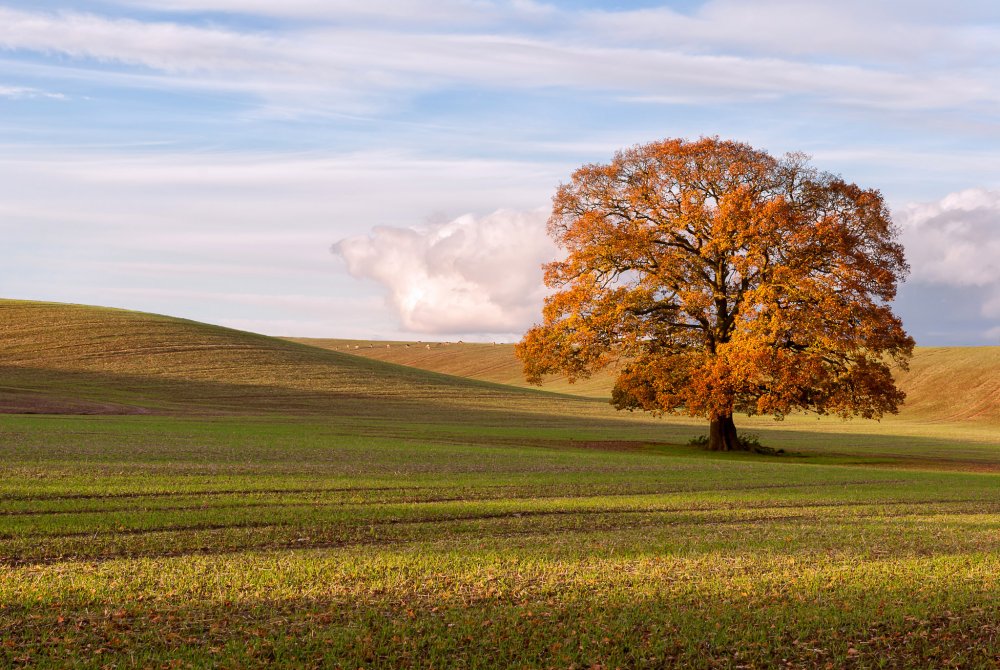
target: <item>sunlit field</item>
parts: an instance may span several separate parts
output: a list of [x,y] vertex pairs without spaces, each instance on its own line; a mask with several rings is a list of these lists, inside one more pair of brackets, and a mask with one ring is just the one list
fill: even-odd
[[[0,667],[341,667],[345,668],[646,667],[996,667],[1000,658],[1000,441],[989,419],[962,420],[925,413],[878,423],[794,417],[780,424],[760,418],[737,421],[784,455],[712,454],[686,444],[706,429],[700,422],[616,413],[599,399],[560,395],[472,381],[165,317],[36,303],[0,302],[0,491]],[[977,352],[989,366],[996,349]]]

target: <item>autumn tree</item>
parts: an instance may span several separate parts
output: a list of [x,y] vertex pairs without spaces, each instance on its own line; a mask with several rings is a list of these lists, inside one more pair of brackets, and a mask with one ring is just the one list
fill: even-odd
[[709,449],[741,449],[733,418],[735,412],[783,416],[795,410],[872,418],[896,412],[905,395],[893,384],[892,366],[905,368],[914,344],[889,306],[908,268],[887,208],[878,190],[865,189],[810,166],[805,156],[795,153],[778,158],[739,142],[704,137],[694,142],[676,138],[620,150],[608,165],[584,165],[555,193],[548,231],[567,256],[546,266],[545,283],[555,290],[544,304],[543,323],[532,328],[515,349],[529,380],[539,384],[545,374],[563,372],[573,381],[615,362],[619,372],[611,397],[616,408],[703,416],[709,420]]

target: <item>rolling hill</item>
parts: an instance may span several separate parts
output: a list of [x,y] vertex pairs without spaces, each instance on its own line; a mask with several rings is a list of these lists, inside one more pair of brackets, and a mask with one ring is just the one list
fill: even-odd
[[401,366],[255,334],[170,317],[108,308],[0,299],[0,411],[23,413],[70,413],[117,414],[161,412],[256,412],[372,414],[399,409],[401,402],[414,412],[414,403],[440,408],[499,407],[528,411],[541,400],[580,405],[579,401]]

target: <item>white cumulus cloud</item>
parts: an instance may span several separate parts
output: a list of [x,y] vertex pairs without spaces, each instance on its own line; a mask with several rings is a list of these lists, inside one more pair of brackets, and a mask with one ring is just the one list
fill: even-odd
[[546,210],[538,209],[529,211],[499,210],[486,216],[463,215],[453,220],[414,228],[376,227],[367,235],[346,238],[333,245],[332,251],[346,262],[348,271],[353,277],[378,281],[388,290],[388,301],[397,313],[404,328],[413,332],[437,334],[479,333],[512,334],[521,332],[539,319],[544,292],[541,265],[556,257],[556,248],[545,232]]
[[913,204],[903,209],[896,218],[902,226],[902,234],[907,256],[912,268],[911,279],[917,282],[958,287],[976,287],[985,290],[986,300],[980,307],[980,313],[986,318],[1000,318],[1000,190],[973,188],[949,194],[937,202]]
[[968,189],[948,195],[936,202],[909,205],[897,217],[903,228],[903,238],[915,280],[954,285],[982,286],[1000,283],[1000,190]]

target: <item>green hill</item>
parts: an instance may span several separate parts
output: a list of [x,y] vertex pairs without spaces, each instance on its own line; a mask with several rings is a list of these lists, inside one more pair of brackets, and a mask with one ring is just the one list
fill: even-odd
[[[951,347],[917,348],[908,372],[898,372],[898,384],[907,392],[907,400],[900,414],[901,419],[914,421],[953,422],[969,422],[1000,425],[1000,347]],[[528,388],[510,344],[385,342],[350,340],[294,338],[294,341],[345,353],[474,379]],[[541,387],[547,390],[596,398],[609,398],[614,375],[605,370],[590,379],[571,384],[563,377],[552,377]]]

